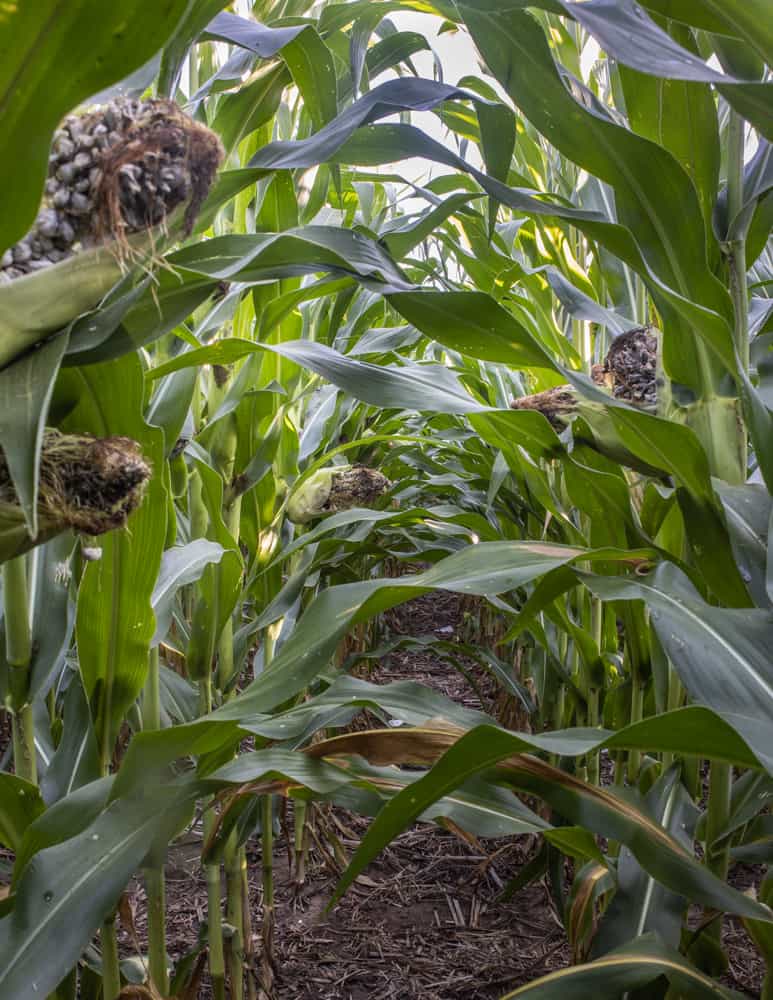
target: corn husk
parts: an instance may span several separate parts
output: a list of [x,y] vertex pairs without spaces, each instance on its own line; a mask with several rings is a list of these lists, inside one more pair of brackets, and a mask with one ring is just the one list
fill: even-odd
[[41,458],[38,509],[39,531],[34,539],[28,534],[22,509],[19,504],[4,457],[0,452],[0,562],[15,557],[68,529],[87,535],[99,535],[124,525],[129,515],[141,503],[151,471],[136,442],[125,437],[97,438],[85,435],[67,435],[51,429],[45,432]]
[[286,511],[288,518],[295,523],[304,524],[321,517],[358,507],[371,507],[391,486],[390,481],[380,471],[361,466],[338,466],[319,470],[307,479],[298,490],[293,493],[288,503]]
[[571,417],[577,412],[578,402],[578,394],[571,386],[566,385],[552,388],[542,392],[521,397],[511,402],[511,408],[521,410],[534,410],[542,413],[556,430],[560,431],[566,427]]
[[[592,366],[591,375],[594,382],[615,397],[641,409],[653,410],[657,404],[657,358],[658,340],[656,332],[650,326],[633,329],[617,337],[611,346],[603,363]],[[562,385],[542,392],[518,398],[510,403],[512,409],[527,409],[541,412],[558,431],[563,430],[578,413],[599,409],[593,404],[586,404],[571,385]]]

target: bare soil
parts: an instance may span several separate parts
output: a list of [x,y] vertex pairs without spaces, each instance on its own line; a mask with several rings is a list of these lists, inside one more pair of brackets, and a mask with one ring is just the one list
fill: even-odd
[[[298,894],[288,863],[287,834],[277,837],[275,859],[276,922],[275,939],[275,1000],[497,1000],[517,987],[570,964],[571,951],[544,880],[526,887],[505,903],[497,898],[531,855],[535,846],[529,836],[470,843],[437,825],[421,823],[399,836],[355,883],[338,906],[326,912],[340,870],[330,850],[312,845],[305,884]],[[428,650],[392,653],[367,672],[370,682],[383,683],[409,678],[435,688],[465,706],[491,711],[496,689],[478,673],[475,684],[487,702],[484,706],[466,678]],[[198,845],[192,842],[184,865],[180,861],[179,848],[172,852],[168,881],[171,955],[178,956],[190,948],[206,910],[206,890],[198,868]],[[462,604],[456,595],[436,593],[410,602],[386,617],[390,632],[451,638],[459,626]],[[749,997],[759,997],[765,967],[740,922],[728,917],[723,928],[723,940],[731,962],[722,983]],[[352,856],[369,822],[337,807],[324,807],[323,822],[331,822],[348,856]],[[248,848],[255,959],[259,966],[262,895],[259,841]],[[748,866],[737,866],[731,880],[742,890],[758,882],[759,872]],[[206,978],[199,994],[202,999],[211,997]],[[355,721],[358,728],[369,723],[366,713]]]
[[[433,824],[419,823],[396,839],[329,913],[327,907],[341,867],[323,838],[311,845],[305,881],[299,891],[290,869],[288,836],[285,830],[274,841],[276,921],[274,940],[274,1000],[496,1000],[521,985],[570,963],[570,949],[544,880],[527,886],[506,903],[498,900],[503,888],[530,858],[535,846],[530,837],[469,841]],[[206,918],[206,887],[200,872],[200,835],[194,830],[170,849],[167,870],[168,950],[174,962],[194,948]],[[419,652],[394,652],[369,671],[368,679],[378,684],[408,678],[429,685],[465,705],[490,711],[465,678],[425,648]],[[449,639],[459,626],[461,603],[455,595],[434,594],[406,604],[386,621],[391,631]],[[740,922],[726,918],[722,937],[731,962],[722,983],[749,997],[759,997],[765,967]],[[369,822],[338,807],[322,806],[317,827],[332,826],[346,854],[351,858]],[[260,966],[262,903],[260,841],[248,844],[253,969]],[[144,889],[138,880],[129,886],[137,942],[144,944],[146,929]],[[759,882],[760,870],[738,865],[730,880],[742,890]],[[126,927],[120,933],[125,956],[136,950]],[[487,700],[495,693],[479,675],[475,684]],[[203,1000],[212,996],[205,973],[197,995]],[[358,727],[368,725],[367,717],[356,720]]]

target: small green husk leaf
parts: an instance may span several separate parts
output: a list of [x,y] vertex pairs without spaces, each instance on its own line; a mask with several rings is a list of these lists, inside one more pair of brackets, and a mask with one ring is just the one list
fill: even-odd
[[361,466],[342,466],[321,469],[308,478],[290,498],[287,508],[287,516],[293,523],[304,524],[323,516],[355,508],[372,506],[391,486],[390,482],[380,471]]

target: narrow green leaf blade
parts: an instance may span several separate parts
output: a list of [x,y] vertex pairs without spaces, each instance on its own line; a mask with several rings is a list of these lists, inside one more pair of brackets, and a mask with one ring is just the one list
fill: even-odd
[[163,432],[146,424],[143,418],[143,377],[138,355],[127,355],[119,361],[63,370],[57,393],[59,404],[72,406],[65,421],[66,429],[107,437],[115,434],[129,436],[139,443],[154,472],[141,505],[125,528],[107,533],[101,538],[102,559],[87,564],[79,590],[76,630],[81,673],[93,713],[103,762],[110,759],[113,741],[124,714],[141,689],[147,672],[149,646],[156,626],[150,600],[156,582],[165,539],[166,498],[162,480],[164,456]]
[[693,966],[676,950],[665,946],[653,935],[647,935],[591,963],[555,972],[507,994],[502,1000],[519,1000],[524,997],[533,1000],[586,1000],[591,996],[604,1000],[615,998],[628,991],[639,990],[663,975],[686,996],[700,1000],[740,1000],[740,994],[723,988]]
[[51,339],[18,359],[0,371],[0,442],[12,481],[21,505],[30,536],[34,538],[38,531],[37,503],[39,480],[39,465],[44,433],[53,386],[67,345],[67,335]]
[[649,576],[636,579],[608,578],[584,576],[586,586],[603,599],[643,599],[649,607],[652,623],[664,648],[692,699],[710,708],[737,730],[768,770],[773,769],[773,756],[769,736],[773,722],[773,673],[769,653],[773,630],[773,614],[769,610],[717,608],[703,601],[684,575],[671,564],[663,563]]
[[169,838],[190,813],[192,802],[189,796],[176,797],[167,791],[137,799],[115,801],[83,832],[62,843],[39,852],[25,869],[18,884],[14,907],[10,915],[0,921],[0,992],[17,1000],[35,1000],[50,993],[74,964],[102,920],[110,913],[129,878],[140,864],[153,840],[158,837]]
[[0,776],[0,842],[5,848],[14,852],[18,850],[27,827],[44,811],[45,806],[38,789],[31,783],[15,775],[3,772]]

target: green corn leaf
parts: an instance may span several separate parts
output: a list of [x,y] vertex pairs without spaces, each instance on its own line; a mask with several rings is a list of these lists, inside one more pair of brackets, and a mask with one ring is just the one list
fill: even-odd
[[468,205],[477,196],[462,192],[448,197],[422,215],[420,219],[406,223],[399,219],[387,228],[381,239],[393,257],[399,260],[405,257],[423,240],[429,236],[447,219]]
[[402,316],[424,333],[448,347],[487,360],[508,364],[517,368],[537,367],[556,370],[555,363],[543,346],[503,308],[488,295],[478,292],[445,292],[422,291],[391,294],[388,300]]
[[225,6],[226,0],[195,0],[189,2],[173,36],[167,43],[162,51],[157,83],[157,90],[160,95],[173,96],[176,90],[184,62],[191,46],[205,25]]
[[722,503],[737,565],[758,607],[767,608],[770,602],[766,584],[769,523],[773,509],[773,502],[765,487],[753,484],[733,486],[718,481],[713,485]]
[[[6,996],[21,1000],[33,1000],[52,991],[78,959],[82,949],[100,924],[113,909],[128,879],[141,863],[153,841],[170,838],[190,816],[193,803],[190,793],[173,795],[165,791],[131,801],[123,800],[111,803],[85,830],[67,840],[38,852],[33,863],[25,867],[16,886],[15,904],[11,914],[0,921],[0,988]],[[41,954],[47,954],[46,962],[41,962]]]
[[719,182],[720,160],[720,142],[715,100],[708,83],[664,79],[621,67],[620,71],[625,97],[626,108],[631,126],[635,131],[654,142],[659,142],[674,155],[693,182],[700,200],[707,231],[711,235],[712,218]]
[[753,864],[770,864],[773,860],[773,817],[767,815],[758,817],[749,826],[745,831],[738,844],[731,848],[731,856],[740,861]]
[[677,951],[664,945],[655,935],[646,935],[631,943],[623,946],[594,962],[555,972],[507,994],[501,1000],[519,1000],[523,997],[532,1000],[584,1000],[589,996],[608,998],[616,997],[627,991],[640,990],[664,975],[685,996],[702,1000],[740,1000],[740,994],[717,985],[706,975],[694,967]]
[[4,773],[0,775],[0,842],[5,848],[14,852],[18,851],[24,834],[29,825],[43,813],[45,806],[39,791],[33,784],[15,775]]
[[64,428],[73,431],[92,433],[98,437],[129,434],[138,444],[155,469],[144,500],[125,528],[107,533],[101,540],[102,558],[87,565],[80,585],[76,631],[81,673],[93,714],[103,763],[112,756],[113,743],[124,714],[141,690],[147,673],[149,646],[156,626],[150,600],[157,578],[165,537],[165,494],[161,477],[164,458],[163,432],[146,424],[143,418],[143,380],[138,356],[129,354],[118,362],[63,370],[57,392],[58,405],[70,407]]
[[60,665],[71,641],[75,618],[75,605],[70,589],[70,562],[75,544],[72,532],[66,532],[34,550],[29,560],[29,574],[32,614],[33,657],[29,691],[29,699],[35,699],[44,691],[48,690],[54,673]]
[[[551,830],[550,824],[527,807],[509,791],[478,779],[473,779],[429,807],[420,817],[420,821],[436,821],[442,825],[449,820],[456,826],[476,837],[493,837],[516,836],[528,833],[540,833],[551,838],[560,832]],[[361,780],[377,792],[377,797],[371,808],[380,809],[382,803],[420,779],[422,773],[405,771],[394,767],[377,768],[361,760],[352,760],[346,770],[353,778]],[[352,786],[342,786],[328,797],[345,807],[353,792]],[[364,800],[365,814],[369,814],[369,800]]]
[[[602,918],[593,943],[592,955],[601,956],[626,943],[650,932],[656,933],[660,939],[672,947],[679,948],[685,900],[677,894],[661,887],[639,865],[628,848],[622,848],[617,863],[617,883],[614,895]],[[697,810],[681,780],[681,768],[677,765],[662,775],[647,795],[647,804],[653,817],[687,850],[691,850]]]
[[[199,723],[193,723],[162,732],[137,734],[130,744],[120,770],[114,795],[123,795],[139,781],[183,755],[203,753],[235,741],[238,725],[272,710],[304,689],[328,664],[341,639],[350,628],[384,610],[436,588],[494,596],[527,583],[558,566],[577,560],[627,558],[630,554],[604,550],[596,551],[538,543],[501,542],[473,545],[415,576],[328,587],[313,600],[294,632],[275,657],[271,670],[264,672],[236,698]],[[760,766],[741,740],[729,728],[723,741],[713,741],[711,750],[752,767]],[[575,742],[561,742],[559,753],[572,754]],[[586,737],[579,754],[596,744],[597,736],[595,732],[589,745]],[[669,740],[677,741],[677,734],[668,722]]]
[[218,237],[173,253],[167,259],[170,266],[219,280],[257,281],[267,277],[279,277],[326,271],[349,273],[400,287],[411,287],[389,256],[373,241],[353,231],[312,225],[281,233],[252,236],[244,234]]
[[[160,326],[164,314],[159,315],[160,306],[167,297],[174,303],[184,294],[190,297],[190,288],[180,289],[178,279],[162,272],[159,277],[158,300],[149,295],[143,301],[142,294],[152,282],[149,277],[127,292],[126,281],[130,269],[125,259],[125,249],[108,242],[103,246],[82,250],[60,263],[0,285],[0,369],[51,335],[71,324],[68,354],[81,354],[76,363],[85,362],[87,352],[104,341],[118,326],[131,306],[148,315],[153,308],[156,326]],[[157,230],[129,237],[130,248],[138,256],[131,261],[139,265],[149,251],[158,253],[182,221],[182,212],[174,213],[163,233]],[[182,315],[182,319],[209,294],[216,284],[199,278],[199,297]],[[101,299],[102,309],[91,312]],[[167,329],[181,321],[176,318]]]
[[721,33],[729,34],[743,39],[757,52],[764,62],[769,65],[773,64],[773,27],[765,0],[729,0],[719,3],[715,0],[692,0],[692,6],[700,16],[708,16],[717,17],[724,22],[725,30],[719,29]]
[[734,728],[770,771],[773,764],[768,735],[773,724],[773,677],[768,650],[773,631],[773,616],[769,610],[716,608],[703,601],[684,575],[672,565],[663,562],[651,575],[635,580],[586,577],[585,582],[593,592],[604,599],[642,599],[648,604],[653,625],[664,649],[693,700],[709,707]]
[[99,816],[107,803],[113,777],[99,779],[77,789],[58,801],[49,805],[41,816],[28,827],[17,852],[14,867],[14,885],[18,881],[30,859],[39,851],[63,842],[78,835]]
[[564,307],[573,317],[595,323],[608,328],[615,334],[619,334],[631,329],[635,326],[634,322],[626,317],[604,307],[590,297],[579,288],[569,282],[565,276],[555,267],[550,266],[545,269],[543,273],[556,296]]
[[223,519],[223,479],[207,462],[196,459],[196,473],[201,479],[203,501],[209,515],[209,553],[213,553],[212,544],[217,545],[220,550],[219,560],[207,558],[198,588],[198,599],[194,611],[187,653],[187,670],[191,679],[199,679],[212,669],[214,654],[219,637],[239,598],[242,572],[242,560],[236,540],[229,531]]
[[79,788],[100,778],[100,765],[99,748],[87,700],[80,677],[76,675],[71,677],[64,701],[62,737],[41,781],[41,789],[48,805],[57,802]]
[[[309,226],[274,234],[223,236],[200,243],[168,255],[165,260],[170,267],[162,269],[155,281],[118,293],[108,306],[79,320],[72,331],[67,363],[80,365],[108,360],[149,343],[181,324],[216,288],[219,281],[261,282],[267,279],[320,272],[354,276],[364,281],[384,282],[387,287],[405,288],[410,286],[389,255],[374,241],[351,231],[321,226]],[[177,368],[199,363],[197,359],[181,361]],[[0,287],[0,312],[1,316],[4,289]],[[158,374],[178,369],[170,365]],[[18,279],[10,288],[26,279]],[[82,306],[93,305],[92,300]]]
[[[251,83],[232,94],[226,94],[220,100],[213,127],[220,137],[227,152],[232,152],[246,135],[268,122],[277,112],[284,90],[291,80],[290,74],[283,64],[273,65],[269,63],[257,73]],[[211,224],[211,214],[205,213],[198,226],[200,231]]]
[[467,727],[491,721],[490,717],[479,711],[463,707],[447,697],[415,682],[399,681],[384,685],[375,685],[359,679],[343,675],[335,680],[325,691],[286,711],[271,715],[263,715],[243,720],[242,724],[248,731],[272,740],[285,741],[300,741],[303,735],[317,730],[322,725],[317,720],[335,713],[344,720],[341,709],[356,713],[367,707],[375,712],[384,713],[408,725],[419,725],[429,719],[441,717]]
[[303,97],[305,107],[313,122],[315,128],[319,128],[335,117],[338,110],[337,83],[333,54],[318,33],[312,27],[306,27],[295,39],[283,48],[282,57],[289,69],[295,84]]
[[114,288],[98,310],[84,313],[71,326],[69,349],[64,361],[64,366],[81,365],[110,360],[136,350],[181,325],[217,288],[217,281],[198,275],[183,276],[163,267],[157,277],[145,279],[127,290],[122,284]]
[[187,418],[198,380],[198,371],[194,369],[187,369],[162,381],[155,392],[145,416],[149,424],[160,427],[164,431],[166,456],[170,456],[176,447]]
[[0,370],[0,443],[11,478],[22,508],[30,537],[34,539],[38,532],[38,515],[37,508],[40,455],[53,385],[67,344],[67,336],[61,336],[48,341]]
[[[478,100],[473,94],[423,80],[399,80],[380,85],[309,139],[268,144],[251,160],[255,172],[244,171],[230,181],[231,189],[251,183],[267,170],[310,166],[334,158],[335,162],[373,165],[416,156],[436,161],[472,175],[489,195],[514,209],[537,215],[551,215],[573,221],[588,237],[598,240],[644,277],[675,335],[666,340],[666,358],[671,376],[700,390],[695,365],[682,346],[693,336],[700,337],[731,372],[736,368],[730,324],[732,312],[728,295],[708,271],[705,248],[705,229],[702,217],[695,220],[700,230],[694,237],[700,241],[699,257],[689,268],[673,247],[653,254],[635,241],[629,229],[611,222],[599,212],[581,210],[530,191],[512,188],[475,169],[446,147],[409,125],[365,125],[389,114],[393,110],[436,106],[444,101],[461,97]],[[674,177],[674,202],[693,204],[700,217],[700,209],[690,180],[669,155],[666,172]],[[573,106],[575,118],[586,114],[564,89],[546,49],[545,71],[556,78],[553,89]],[[652,144],[618,129],[613,133],[624,145],[646,143],[656,157],[668,154]],[[647,159],[644,151],[632,148],[630,155],[643,165]],[[664,213],[649,205],[660,231]],[[658,267],[666,258],[677,267],[677,271]],[[599,119],[599,128],[617,129],[612,123]],[[669,223],[670,240],[682,239]],[[693,294],[690,284],[700,284],[699,294]],[[622,163],[619,169],[624,177],[628,168]],[[649,242],[657,248],[660,235]],[[578,132],[585,136],[584,125],[578,125]]]
[[204,777],[203,782],[216,788],[233,784],[273,783],[277,782],[291,786],[298,785],[317,794],[328,794],[341,785],[350,783],[352,779],[346,769],[292,751],[276,748],[270,748],[242,754]]
[[292,42],[307,29],[307,25],[301,25],[275,28],[264,25],[256,21],[238,16],[228,12],[220,12],[206,26],[205,37],[233,44],[254,53],[262,59],[267,60],[278,54],[284,47]]
[[386,368],[349,358],[321,344],[304,341],[289,341],[280,345],[260,344],[245,340],[227,339],[208,347],[185,353],[153,370],[151,377],[160,377],[176,370],[203,363],[227,364],[252,353],[270,351],[310,368],[351,393],[375,405],[392,408],[434,409],[438,412],[471,412],[482,408],[463,388],[454,374],[447,369],[436,365],[410,365],[404,369]]
[[[747,83],[712,70],[698,55],[652,21],[634,0],[618,0],[614,5],[604,0],[587,0],[580,8],[566,1],[561,6],[595,36],[607,54],[633,69],[662,79],[712,83],[720,86],[724,97],[768,138],[773,137],[773,114],[770,109],[773,96],[773,84],[760,84],[758,76]],[[743,37],[753,19],[749,14],[748,5],[725,5],[709,0],[702,6],[726,19],[731,33]],[[746,37],[762,56],[759,30],[753,39]],[[762,0],[757,0],[760,6],[757,22],[758,28],[767,20],[762,10]],[[767,61],[773,51],[773,31],[761,46],[771,45]],[[690,120],[695,128],[699,119],[697,115]],[[660,138],[668,149],[670,143]]]
[[[706,230],[694,187],[689,178],[666,150],[622,128],[598,111],[585,108],[571,95],[560,76],[541,27],[527,12],[512,10],[498,14],[463,5],[459,8],[487,64],[531,122],[566,156],[615,187],[619,221],[630,229],[648,266],[667,285],[681,295],[716,312],[729,320],[732,314],[727,293],[710,272],[706,256]],[[687,330],[677,343],[668,343],[666,361],[680,380],[691,380]]]
[[177,591],[182,587],[199,579],[207,566],[220,561],[226,551],[219,543],[204,539],[196,539],[186,545],[173,547],[164,551],[161,560],[159,574],[151,596],[151,603],[156,621],[156,629],[153,638],[154,645],[163,640],[170,626],[173,612],[173,604]]
[[42,272],[34,273],[4,284],[0,288],[0,366],[4,366],[33,346],[46,335],[65,326],[79,314],[91,308],[121,278],[121,266],[107,247],[84,251]]
[[710,32],[724,32],[727,28],[726,22],[722,19],[721,14],[711,9],[711,4],[702,4],[693,0],[645,0],[643,6],[652,12]]

